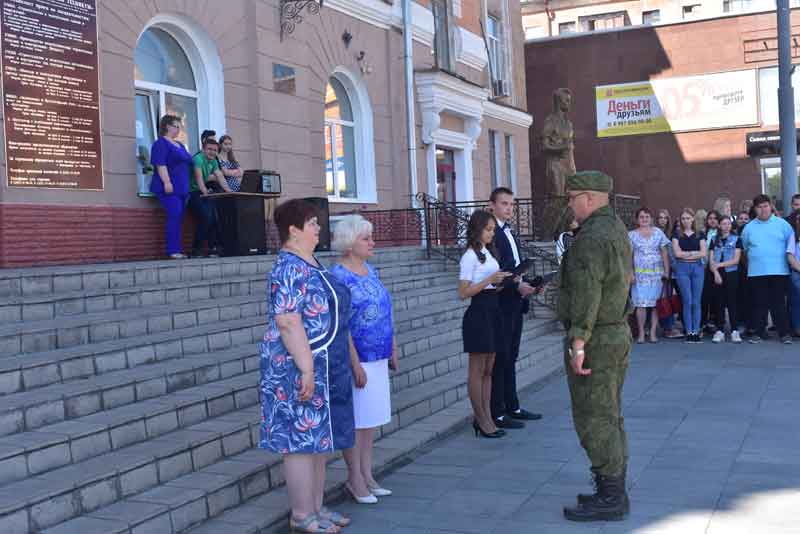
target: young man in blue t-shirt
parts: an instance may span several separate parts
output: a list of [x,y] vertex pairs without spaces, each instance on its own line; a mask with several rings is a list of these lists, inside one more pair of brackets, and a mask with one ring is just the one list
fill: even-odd
[[745,227],[742,233],[742,243],[748,259],[748,280],[750,284],[754,302],[754,319],[755,335],[750,339],[750,343],[757,343],[766,337],[767,312],[771,313],[773,322],[782,341],[786,344],[791,344],[792,340],[789,331],[786,302],[789,278],[789,266],[786,254],[786,244],[792,233],[792,228],[786,221],[774,215],[770,198],[763,194],[755,197],[753,203],[756,215]]

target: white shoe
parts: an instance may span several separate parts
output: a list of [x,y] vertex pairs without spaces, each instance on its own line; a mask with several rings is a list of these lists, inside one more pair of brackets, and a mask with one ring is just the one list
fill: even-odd
[[734,343],[741,343],[742,341],[739,331],[734,329],[731,334],[731,341]]
[[366,496],[360,496],[356,495],[349,483],[345,483],[345,487],[355,501],[359,504],[374,504],[378,503],[378,499],[374,494],[370,493]]
[[720,343],[725,341],[725,335],[723,331],[721,330],[717,330],[717,331],[714,335],[712,341],[714,343]]
[[384,497],[392,495],[392,491],[388,489],[377,486],[371,486],[367,485],[369,490],[374,496],[379,497]]

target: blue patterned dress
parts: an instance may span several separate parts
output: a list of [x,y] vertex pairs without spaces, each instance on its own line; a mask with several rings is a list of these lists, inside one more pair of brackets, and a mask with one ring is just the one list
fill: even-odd
[[[278,453],[324,453],[353,447],[354,442],[354,422],[352,396],[352,372],[349,359],[348,326],[350,315],[350,291],[323,267],[313,266],[291,252],[280,251],[270,275],[270,299],[267,328],[261,347],[261,370],[260,393],[262,408],[260,447]],[[315,389],[311,399],[305,402],[298,400],[301,374],[282,341],[274,316],[285,313],[299,313],[312,350],[315,376]]]
[[631,290],[631,299],[633,307],[654,307],[662,291],[662,277],[664,273],[664,267],[661,248],[670,246],[670,242],[662,231],[654,227],[649,238],[644,237],[636,230],[629,231],[629,236],[633,250],[635,278]]

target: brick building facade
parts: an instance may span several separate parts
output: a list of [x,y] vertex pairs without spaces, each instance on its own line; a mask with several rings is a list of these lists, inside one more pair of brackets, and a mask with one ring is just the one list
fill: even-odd
[[[449,201],[485,198],[494,185],[509,184],[523,196],[530,196],[528,130],[532,120],[526,109],[522,24],[519,3],[507,0],[423,0],[411,2],[416,135],[417,182],[411,184],[407,158],[406,114],[402,2],[377,0],[326,0],[318,15],[305,9],[292,31],[281,31],[281,0],[233,0],[217,2],[95,0],[99,69],[103,188],[99,190],[9,186],[5,160],[0,168],[0,267],[141,259],[164,255],[163,209],[148,193],[149,175],[144,168],[158,118],[168,112],[187,117],[188,136],[183,140],[196,151],[198,132],[209,128],[232,136],[237,157],[245,169],[273,169],[282,175],[283,197],[329,197],[331,213],[364,209],[408,208],[415,192],[425,192]],[[327,118],[326,107],[333,99],[348,100],[350,117]],[[150,73],[164,67],[175,80],[154,79]],[[344,147],[342,130],[352,130],[354,141]],[[191,222],[184,225],[185,240],[192,234]]]
[[[777,130],[777,60],[776,17],[774,11],[650,27],[645,26],[533,40],[526,43],[526,62],[529,110],[542,119],[551,111],[551,94],[555,88],[566,87],[573,92],[573,109],[570,115],[575,127],[575,158],[578,169],[601,168],[616,178],[618,189],[623,193],[641,194],[643,203],[655,209],[665,207],[674,212],[685,206],[709,208],[718,195],[727,195],[736,203],[763,191],[779,198],[779,163],[775,156],[759,158],[747,156],[746,135],[751,132]],[[753,70],[758,86],[757,120],[748,126],[610,137],[599,138],[596,113],[596,86],[619,84]],[[535,125],[531,130],[531,160],[534,192],[542,195],[547,189],[543,157],[540,146],[540,128]]]

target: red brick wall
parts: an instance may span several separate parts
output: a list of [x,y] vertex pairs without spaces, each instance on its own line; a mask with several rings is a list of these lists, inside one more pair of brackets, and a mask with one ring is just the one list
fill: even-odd
[[[15,204],[1,204],[0,212],[0,267],[13,267],[137,260],[161,258],[165,255],[164,212],[157,209],[146,209],[88,206],[70,206]],[[190,250],[194,221],[187,215],[184,221],[184,246],[186,251]]]
[[575,156],[578,169],[601,169],[615,177],[618,193],[642,195],[644,204],[653,209],[665,207],[674,212],[685,206],[709,208],[718,195],[728,195],[735,204],[762,191],[757,160],[746,157],[745,132],[766,128],[757,127],[673,134],[669,133],[598,139],[596,135],[596,120],[594,87],[598,85],[641,81],[653,78],[692,75],[775,65],[774,53],[759,62],[745,56],[745,42],[754,35],[775,34],[775,13],[719,19],[588,35],[579,37],[528,43],[525,48],[528,108],[536,119],[530,133],[533,195],[542,195],[548,192],[540,143],[541,128],[545,118],[552,108],[552,91],[561,86],[573,91],[573,109],[570,115],[575,127]]

